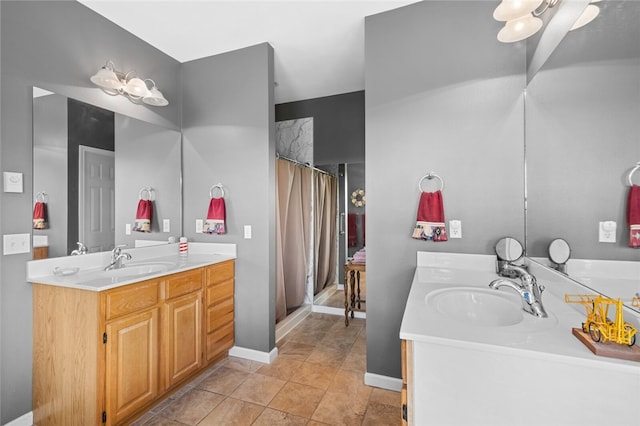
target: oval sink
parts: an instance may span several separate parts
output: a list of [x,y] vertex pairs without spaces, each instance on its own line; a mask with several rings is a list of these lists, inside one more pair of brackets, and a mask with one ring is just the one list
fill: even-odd
[[454,320],[482,326],[509,326],[517,324],[523,320],[523,314],[521,303],[510,294],[500,292],[496,290],[470,287],[457,287],[437,290],[426,295],[425,302],[442,314]]
[[166,272],[171,265],[168,263],[140,263],[136,264],[125,264],[122,268],[104,271],[105,276],[122,278],[125,277],[134,277],[153,274],[156,273]]

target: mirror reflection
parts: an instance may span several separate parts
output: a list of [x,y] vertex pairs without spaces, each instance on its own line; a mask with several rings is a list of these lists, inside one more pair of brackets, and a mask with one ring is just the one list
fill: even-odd
[[[568,266],[568,276],[608,296],[628,301],[640,288],[637,274],[640,254],[629,246],[627,215],[628,173],[640,159],[640,93],[637,89],[640,78],[640,2],[606,0],[598,3],[601,9],[600,16],[584,28],[569,32],[528,86],[526,96],[525,128],[527,164],[527,231],[526,250],[528,256],[546,260],[549,243],[558,237],[571,242],[572,251]],[[599,271],[601,261],[625,261],[613,272]],[[606,238],[600,233],[601,222],[615,222]],[[617,287],[603,287],[603,281],[620,281]]]
[[[167,241],[169,236],[181,236],[181,132],[154,125],[34,87],[33,112],[33,136],[34,258],[65,256],[78,249],[77,241],[83,243],[89,253],[110,250],[117,245],[132,247],[142,243]],[[153,208],[150,232],[133,232],[141,192],[151,197]],[[40,220],[45,224],[34,226],[42,209],[38,202],[44,204],[46,218]],[[144,193],[143,188],[152,188]]]

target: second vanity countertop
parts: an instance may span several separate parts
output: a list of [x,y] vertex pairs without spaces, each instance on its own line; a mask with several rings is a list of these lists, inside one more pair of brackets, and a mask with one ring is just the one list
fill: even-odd
[[[188,255],[178,255],[178,244],[165,244],[158,246],[122,250],[132,255],[132,260],[123,260],[124,267],[112,274],[104,273],[104,267],[111,262],[111,253],[107,252],[41,260],[27,262],[27,280],[32,283],[44,284],[99,292],[144,280],[150,279],[211,265],[229,260],[236,259],[236,244],[222,244],[190,243]],[[146,273],[134,274],[127,274],[127,266],[140,268],[151,267]],[[55,269],[71,272],[68,274],[53,274]],[[77,273],[70,273],[78,269]]]
[[[455,287],[487,289],[490,282],[500,277],[495,272],[495,256],[419,252],[417,266],[404,314],[400,331],[400,339],[460,347],[472,347],[479,350],[507,353],[530,357],[564,359],[573,363],[582,362],[608,368],[621,368],[640,374],[640,363],[629,361],[596,356],[571,333],[571,328],[580,328],[586,316],[563,301],[564,294],[553,290],[554,283],[538,277],[538,284],[547,287],[541,298],[549,318],[537,318],[524,311],[521,323],[507,326],[485,326],[466,321],[457,321],[446,316],[426,303],[427,295],[438,290]],[[513,294],[519,303],[519,296],[512,289],[502,288],[496,291]],[[531,265],[533,275],[536,265]]]

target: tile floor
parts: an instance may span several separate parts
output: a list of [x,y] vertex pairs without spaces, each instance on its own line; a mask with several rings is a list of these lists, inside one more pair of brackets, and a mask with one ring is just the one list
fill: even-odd
[[344,317],[326,314],[313,313],[278,343],[279,356],[272,365],[230,357],[218,363],[134,422],[134,426],[229,425],[386,425],[400,425],[400,393],[367,386],[363,383],[366,358],[365,319],[353,319],[348,327],[344,327]]

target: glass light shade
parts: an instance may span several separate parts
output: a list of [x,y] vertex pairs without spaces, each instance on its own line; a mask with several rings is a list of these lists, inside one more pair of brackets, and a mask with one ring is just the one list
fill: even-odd
[[500,4],[495,8],[493,15],[494,19],[498,21],[510,21],[524,16],[529,14],[538,8],[545,0],[502,0]]
[[581,16],[578,19],[571,28],[570,30],[574,30],[586,25],[595,19],[598,15],[600,11],[599,7],[590,3],[585,9]]
[[530,15],[518,19],[506,22],[505,26],[500,30],[497,37],[500,42],[507,43],[516,42],[527,38],[539,31],[543,23],[541,19]]
[[129,80],[124,88],[125,91],[133,98],[139,98],[144,97],[149,95],[149,91],[145,82],[141,78],[134,77]]
[[156,89],[158,88],[154,86],[149,90],[149,94],[143,98],[143,102],[149,105],[156,106],[164,106],[168,105],[168,102],[160,90]]
[[90,79],[93,83],[102,88],[116,91],[122,89],[123,85],[116,75],[114,71],[108,68],[103,67],[94,75]]

